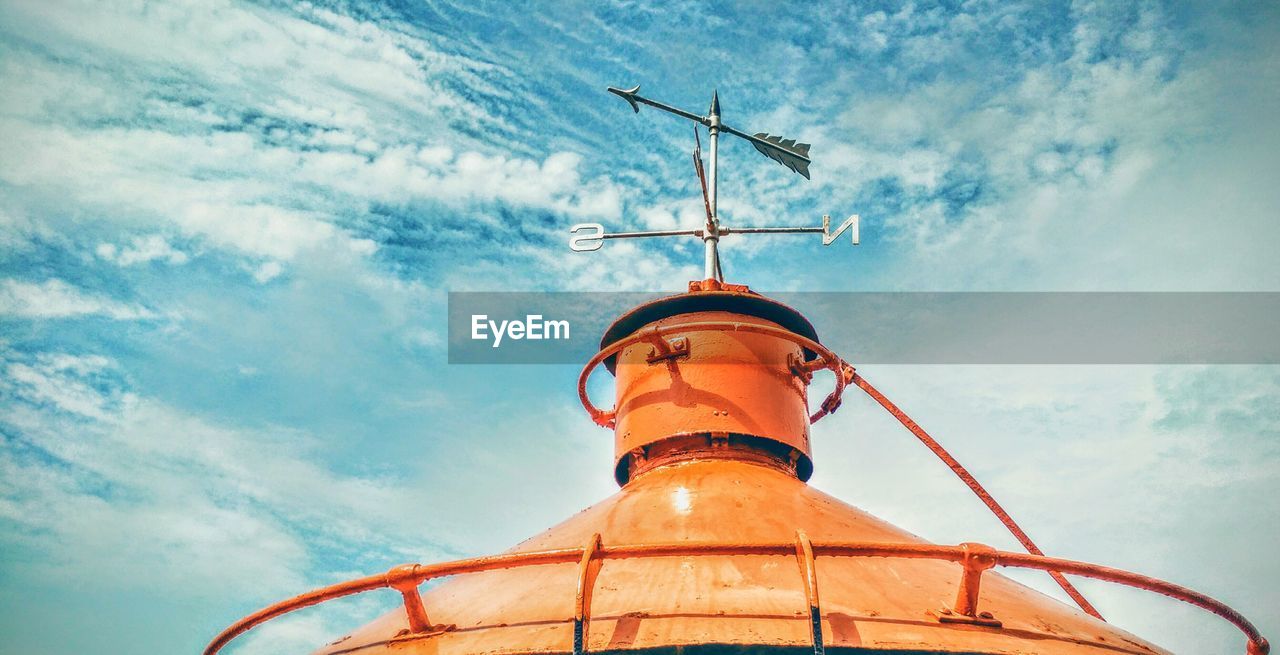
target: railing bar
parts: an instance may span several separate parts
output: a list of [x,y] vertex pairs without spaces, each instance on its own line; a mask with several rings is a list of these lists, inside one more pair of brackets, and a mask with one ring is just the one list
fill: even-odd
[[205,649],[204,655],[213,655],[233,639],[259,624],[299,609],[339,598],[389,586],[385,574],[378,574],[341,583],[302,594],[259,610],[244,617],[218,635]]
[[[308,592],[264,608],[241,619],[220,633],[204,651],[205,655],[213,655],[233,639],[263,622],[304,607],[376,589],[422,583],[431,579],[461,574],[530,566],[581,562],[589,548],[571,548],[497,555],[429,565],[408,565],[394,568],[383,574],[364,577]],[[1093,578],[1155,592],[1204,609],[1232,623],[1249,638],[1249,655],[1269,654],[1269,644],[1252,623],[1238,612],[1220,601],[1185,587],[1151,577],[1101,565],[1023,553],[995,551],[996,566],[1054,571]],[[729,544],[673,543],[597,547],[592,560],[705,555],[756,555],[760,556],[795,555],[796,544]],[[964,557],[964,547],[927,544],[847,543],[810,544],[814,556],[843,557],[883,557],[961,562]]]
[[[1230,622],[1243,632],[1253,643],[1263,645],[1267,643],[1255,626],[1236,610],[1209,596],[1174,583],[1112,567],[1071,560],[1000,551],[997,562],[999,566],[1036,569],[1048,571],[1053,570],[1111,582],[1155,592],[1180,601],[1197,606]],[[1270,651],[1268,647],[1256,652],[1265,653]]]

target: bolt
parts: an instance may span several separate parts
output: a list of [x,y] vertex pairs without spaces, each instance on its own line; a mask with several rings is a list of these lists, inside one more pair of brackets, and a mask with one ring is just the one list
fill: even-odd
[[984,611],[979,614],[980,618],[988,619],[992,619],[994,618],[993,614],[989,611]]

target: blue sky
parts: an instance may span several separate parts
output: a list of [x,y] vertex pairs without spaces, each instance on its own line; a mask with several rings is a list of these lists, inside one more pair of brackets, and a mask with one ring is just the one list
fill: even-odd
[[[739,143],[724,143],[721,212],[727,224],[815,223],[822,213],[863,215],[862,247],[834,251],[800,239],[725,240],[727,276],[761,290],[1279,290],[1280,15],[1269,3],[1044,3],[647,5],[575,2],[516,9],[501,3],[7,2],[0,3],[0,592],[0,651],[55,653],[192,653],[231,620],[278,598],[405,561],[429,561],[500,550],[612,492],[610,436],[581,415],[569,366],[446,366],[444,301],[447,290],[678,290],[700,274],[697,243],[614,243],[594,255],[567,252],[566,227],[583,220],[630,228],[696,227],[700,205],[688,160],[689,128],[651,111],[636,115],[603,87],[639,84],[652,96],[699,111],[718,87],[727,123],[813,142],[813,180],[806,182]],[[862,370],[967,462],[1048,551],[1170,578],[1231,601],[1273,636],[1280,633],[1280,565],[1270,551],[1280,534],[1280,374],[1275,367],[879,367]],[[815,431],[816,485],[934,541],[978,540],[1016,548],[949,473],[867,401],[852,401]],[[1217,620],[1162,598],[1085,582],[1080,586],[1118,624],[1182,653],[1239,653],[1241,639]],[[248,635],[238,653],[301,652],[389,608],[395,599],[375,597],[312,610]]]

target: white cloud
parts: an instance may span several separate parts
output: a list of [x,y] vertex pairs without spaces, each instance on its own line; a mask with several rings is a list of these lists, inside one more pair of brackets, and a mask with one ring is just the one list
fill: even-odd
[[[814,192],[859,212],[875,239],[867,244],[890,253],[890,260],[875,270],[874,284],[899,288],[942,288],[1095,289],[1272,289],[1280,279],[1265,255],[1280,246],[1280,230],[1274,220],[1280,201],[1260,171],[1273,169],[1280,135],[1265,117],[1277,103],[1276,86],[1256,83],[1278,68],[1275,51],[1252,45],[1258,34],[1242,34],[1229,22],[1199,26],[1208,41],[1245,41],[1228,49],[1189,48],[1180,27],[1159,5],[1122,6],[1079,2],[1071,8],[1071,30],[1062,41],[1005,44],[978,76],[931,62],[914,46],[893,57],[909,70],[929,73],[927,81],[860,90],[833,122],[815,124],[792,135],[815,142]],[[1009,5],[944,19],[918,11],[865,17],[889,43],[904,46],[929,34],[929,50],[962,67],[1001,34],[1037,20],[1035,9]],[[776,195],[785,203],[804,202],[804,194],[781,188]],[[752,177],[742,191],[762,186]],[[968,189],[976,195],[953,206]]]
[[123,267],[127,267],[154,261],[162,261],[175,265],[186,263],[189,259],[187,253],[176,249],[163,237],[157,234],[133,237],[128,246],[119,246],[109,243],[100,243],[95,249],[96,254],[101,258]]
[[[1256,545],[1277,539],[1277,523],[1260,519],[1280,511],[1272,490],[1280,483],[1280,451],[1274,446],[1280,419],[1271,409],[1280,401],[1280,381],[1273,367],[1028,367],[866,366],[861,372],[964,463],[1048,554],[1120,567],[1163,578],[1223,598],[1266,628],[1265,610],[1280,601],[1274,589],[1251,582],[1280,574],[1277,564],[1256,560]],[[978,541],[1015,551],[1022,550],[965,486],[893,418],[854,388],[836,415],[815,427],[815,474],[813,484],[929,539],[946,543]],[[1229,653],[1243,647],[1234,628],[1209,614],[1188,609],[1160,595],[1132,592],[1116,585],[1085,583],[1082,589],[1114,624],[1182,652]],[[1061,598],[1053,582],[1038,573],[1018,578]],[[1202,565],[1206,555],[1215,559],[1212,568]]]
[[[428,540],[416,525],[399,520],[417,506],[414,494],[390,479],[345,475],[332,471],[311,452],[309,436],[284,429],[245,431],[215,425],[151,399],[136,396],[122,384],[114,362],[100,356],[42,355],[26,361],[9,352],[0,391],[14,401],[6,421],[29,447],[0,449],[2,517],[16,527],[4,540],[43,553],[27,572],[71,582],[94,570],[94,587],[127,589],[139,584],[171,586],[175,594],[221,597],[226,594],[295,593],[327,579],[312,570],[318,547],[345,549],[349,556],[363,558],[364,548],[376,549],[375,563],[390,553],[421,553]],[[34,448],[47,454],[34,460],[28,453]]]
[[28,398],[37,403],[51,405],[59,410],[94,419],[101,419],[106,417],[112,399],[105,397],[86,383],[91,376],[102,371],[110,364],[108,359],[98,356],[76,357],[64,354],[55,354],[40,357],[36,366],[17,362],[9,363],[5,371],[6,378],[12,383],[16,383],[24,388]]
[[39,283],[10,279],[0,280],[0,315],[40,319],[98,315],[118,320],[156,319],[156,314],[149,309],[87,294],[81,290],[59,279],[53,278]]
[[284,269],[283,265],[277,261],[269,261],[262,264],[255,269],[253,273],[254,279],[261,284],[271,281],[283,273]]
[[[355,234],[371,204],[421,201],[474,212],[474,205],[498,202],[597,220],[620,216],[624,193],[606,178],[584,179],[580,154],[556,151],[540,159],[511,155],[463,135],[495,121],[481,104],[450,91],[444,80],[460,78],[488,93],[500,93],[483,76],[504,73],[493,65],[440,51],[409,28],[390,21],[361,21],[305,4],[292,14],[225,3],[162,3],[146,10],[86,3],[80,6],[27,4],[5,7],[6,21],[39,32],[50,50],[75,58],[91,48],[134,76],[125,85],[98,67],[69,66],[19,49],[1,71],[10,100],[0,133],[9,145],[0,155],[0,179],[31,192],[84,208],[131,231],[179,232],[186,238],[260,262],[264,258],[284,263],[304,255],[326,260],[335,250],[368,256],[376,250],[372,241]],[[101,255],[123,266],[162,259],[175,263],[181,256],[153,242],[100,246]],[[175,69],[192,85],[174,93],[166,88]]]

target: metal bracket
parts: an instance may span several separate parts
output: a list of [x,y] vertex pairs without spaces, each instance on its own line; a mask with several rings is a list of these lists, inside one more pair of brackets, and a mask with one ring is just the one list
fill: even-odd
[[795,353],[788,353],[787,358],[787,363],[789,371],[807,385],[813,380],[813,369],[809,367],[802,356]]
[[687,357],[690,353],[690,345],[687,337],[676,337],[668,341],[661,339],[654,340],[655,346],[650,351],[646,359],[647,363],[654,364],[659,362],[672,360],[683,357]]
[[427,632],[414,632],[407,628],[400,631],[388,641],[391,643],[414,641],[432,637],[457,630],[456,624],[442,624],[433,626]]
[[976,625],[985,627],[1002,628],[1002,622],[994,617],[991,612],[984,611],[973,617],[956,614],[952,609],[944,607],[930,613],[936,617],[940,623]]

